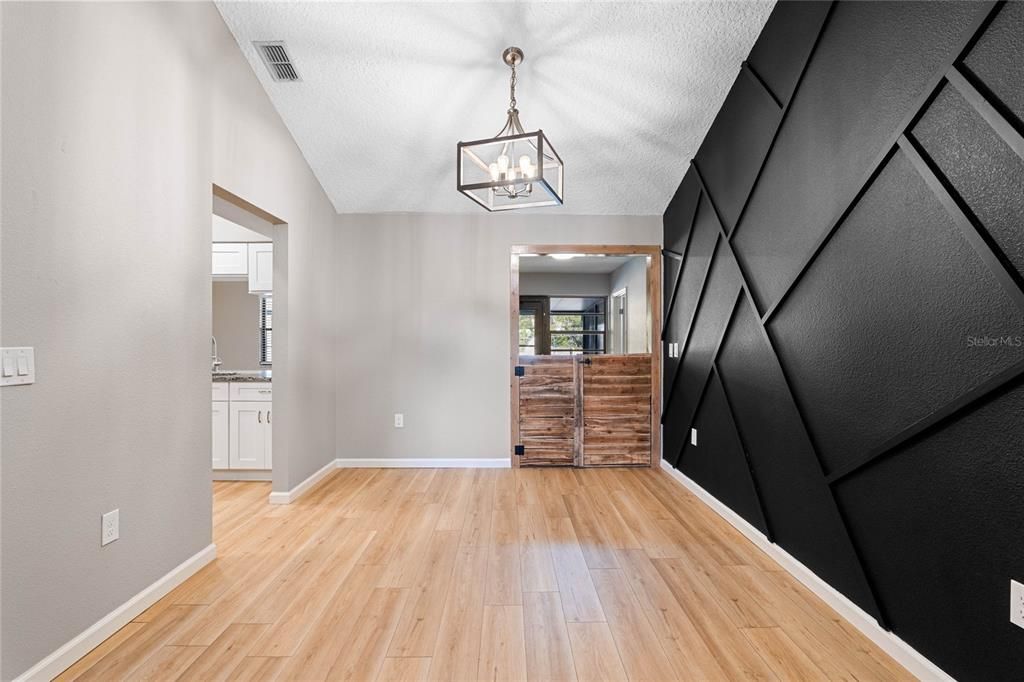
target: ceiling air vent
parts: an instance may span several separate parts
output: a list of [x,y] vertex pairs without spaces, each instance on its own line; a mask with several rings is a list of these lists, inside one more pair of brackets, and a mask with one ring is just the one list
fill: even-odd
[[255,46],[259,52],[274,81],[297,81],[301,80],[289,56],[284,41],[254,41]]

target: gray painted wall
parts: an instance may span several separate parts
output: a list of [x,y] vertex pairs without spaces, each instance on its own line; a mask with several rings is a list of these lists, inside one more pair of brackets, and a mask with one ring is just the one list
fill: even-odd
[[[661,217],[544,215],[532,214],[493,215],[482,213],[465,215],[415,214],[338,215],[337,270],[337,455],[342,458],[382,457],[499,458],[508,456],[510,437],[510,245],[517,243],[661,244]],[[393,412],[405,413],[405,428],[393,428]]]
[[266,369],[259,364],[260,335],[259,326],[260,297],[249,293],[247,282],[214,281],[213,285],[212,308],[212,316],[213,334],[217,340],[222,370],[251,370]]
[[[335,456],[333,332],[333,270],[335,213],[212,4],[192,3],[55,4],[0,3],[2,81],[2,344],[36,348],[37,383],[2,390],[0,573],[0,679],[12,679],[209,544],[211,540],[209,385],[211,186],[214,182],[287,221],[288,244],[281,251],[288,273],[290,341],[296,352],[274,390],[291,399],[285,411],[275,406],[275,488],[288,489]],[[120,541],[100,548],[100,514],[120,508]]]
[[[632,258],[609,275],[609,292],[614,293],[625,287],[627,291],[626,298],[626,330],[627,342],[626,353],[644,353],[650,351],[647,297],[647,257],[638,256]],[[622,352],[622,349],[612,347],[612,352]]]
[[573,273],[520,273],[520,295],[575,296],[607,296],[609,292],[609,274]]

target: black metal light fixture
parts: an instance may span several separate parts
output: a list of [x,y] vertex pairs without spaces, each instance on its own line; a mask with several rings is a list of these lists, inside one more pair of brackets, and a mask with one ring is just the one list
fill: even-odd
[[489,211],[498,211],[532,207],[555,206],[563,204],[563,163],[541,130],[526,133],[520,123],[516,97],[517,67],[524,59],[523,51],[517,47],[509,47],[502,53],[502,61],[511,68],[509,105],[505,126],[492,138],[458,143],[457,174],[457,189]]

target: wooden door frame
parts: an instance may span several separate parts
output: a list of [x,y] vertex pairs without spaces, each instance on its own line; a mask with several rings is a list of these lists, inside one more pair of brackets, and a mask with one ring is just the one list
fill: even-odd
[[649,325],[648,332],[651,360],[651,467],[659,467],[661,458],[661,359],[662,277],[661,246],[654,245],[560,244],[556,245],[534,244],[512,244],[510,251],[510,361],[508,373],[510,383],[511,409],[511,438],[508,451],[512,467],[517,468],[521,465],[514,452],[515,445],[519,442],[519,387],[514,374],[518,359],[519,339],[518,335],[520,278],[519,259],[521,254],[536,254],[575,253],[586,255],[646,256],[648,260],[646,271],[647,305]]

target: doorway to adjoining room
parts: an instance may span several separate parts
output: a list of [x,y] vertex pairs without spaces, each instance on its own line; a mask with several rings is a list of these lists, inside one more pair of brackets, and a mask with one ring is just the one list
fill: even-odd
[[658,247],[652,246],[513,246],[511,258],[512,392],[512,432],[511,455],[514,466],[653,466],[660,456],[660,404],[652,398],[660,391],[660,357],[653,352],[654,334],[660,331],[660,261]]

